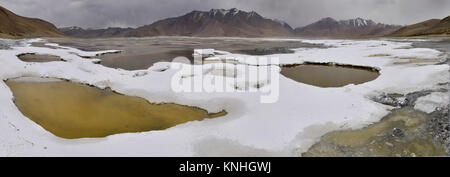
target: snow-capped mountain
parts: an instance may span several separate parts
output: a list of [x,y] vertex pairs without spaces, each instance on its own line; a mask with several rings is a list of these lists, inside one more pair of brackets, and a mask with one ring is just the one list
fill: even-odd
[[372,20],[370,20],[359,18],[344,20],[340,20],[338,21],[332,18],[328,17],[320,20],[304,27],[296,28],[295,31],[296,34],[302,36],[311,36],[318,37],[316,36],[333,37],[360,36],[380,36],[389,34],[395,31],[400,28],[400,26],[394,25],[388,25],[380,23],[377,23]]
[[279,20],[266,19],[254,11],[248,12],[233,8],[231,9],[212,9],[209,11],[194,11],[179,17],[164,19],[156,22],[150,25],[143,26],[128,34],[128,36],[138,37],[145,36],[156,36],[160,35],[173,36],[231,36],[254,37],[279,36],[291,36],[293,30],[290,26],[283,22],[281,24]]
[[209,15],[215,17],[213,16],[220,15],[224,16],[229,15],[234,16],[240,12],[241,11],[235,8],[233,8],[228,10],[222,9],[212,9],[209,11]]
[[283,21],[274,19],[274,20],[263,17],[254,11],[248,12],[233,8],[231,9],[212,9],[208,11],[193,11],[182,16],[160,20],[155,22],[152,24],[143,26],[135,29],[129,28],[88,29],[84,29],[76,27],[59,28],[63,33],[70,36],[85,38],[112,37],[133,37],[156,36],[228,36],[251,37],[286,36],[293,36],[293,28]]
[[368,20],[360,18],[356,18],[356,19],[343,20],[339,21],[341,24],[351,26],[357,27],[361,27],[374,26],[378,24],[371,20]]
[[142,26],[135,29],[131,28],[84,29],[77,27],[61,28],[60,30],[65,34],[71,36],[85,38],[114,37],[134,37],[157,36],[216,36],[259,37],[280,37],[291,36],[322,37],[341,37],[364,36],[381,36],[389,34],[399,29],[400,26],[377,23],[371,20],[359,18],[344,20],[338,20],[328,17],[306,26],[294,29],[290,25],[283,21],[276,19],[272,19],[266,18],[254,11],[249,12],[233,8],[231,9],[212,9],[208,11],[194,11],[178,17],[169,18],[157,21],[149,25]]

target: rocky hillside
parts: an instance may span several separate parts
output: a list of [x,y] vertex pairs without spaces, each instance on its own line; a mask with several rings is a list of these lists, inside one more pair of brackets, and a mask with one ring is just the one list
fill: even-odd
[[390,36],[403,37],[413,36],[428,35],[429,35],[450,34],[450,16],[449,16],[441,20],[439,19],[432,19],[418,23],[411,25],[406,26],[392,33]]
[[380,36],[392,33],[393,32],[400,28],[400,26],[394,25],[389,25],[373,22],[375,21],[359,18],[347,20],[342,20],[338,21],[332,18],[328,17],[329,18],[324,18],[316,22],[306,26],[295,29],[295,34],[299,36],[314,37],[340,37],[373,36]]
[[0,37],[7,38],[17,38],[40,37],[64,37],[64,34],[59,31],[54,25],[46,21],[39,19],[34,18],[30,18],[19,16],[8,10],[0,6]]

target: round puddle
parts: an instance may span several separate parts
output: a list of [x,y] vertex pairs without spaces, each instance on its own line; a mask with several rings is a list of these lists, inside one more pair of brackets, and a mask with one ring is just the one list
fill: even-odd
[[5,81],[14,94],[14,101],[18,108],[24,115],[55,135],[60,137],[69,139],[91,137],[103,137],[114,134],[132,132],[143,132],[153,130],[162,130],[185,122],[197,120],[202,120],[206,118],[213,118],[225,115],[225,111],[211,114],[204,110],[199,108],[169,103],[159,104],[153,104],[142,98],[122,95],[114,92],[108,89],[104,90],[89,86],[65,81],[56,81],[52,80],[44,82],[35,82],[16,80]]
[[63,59],[58,56],[43,54],[25,53],[26,54],[21,54],[16,56],[21,60],[25,62],[45,62],[60,61],[64,61]]
[[379,76],[379,72],[377,70],[370,68],[345,65],[319,64],[311,64],[307,64],[295,65],[283,66],[281,72],[284,76],[299,82],[320,87],[341,87],[350,84],[361,84],[375,79]]

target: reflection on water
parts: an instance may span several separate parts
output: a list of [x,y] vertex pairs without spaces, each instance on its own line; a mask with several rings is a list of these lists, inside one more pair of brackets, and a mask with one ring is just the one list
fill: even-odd
[[450,40],[446,39],[448,40],[432,40],[416,41],[412,43],[412,46],[416,48],[432,48],[440,51],[449,53],[450,51]]
[[116,93],[108,89],[103,90],[85,85],[62,81],[36,82],[27,82],[10,80],[6,82],[14,94],[15,103],[19,109],[24,115],[55,135],[64,138],[103,137],[114,134],[130,132],[143,132],[153,130],[162,130],[183,123],[190,121],[217,117],[225,115],[225,111],[213,114],[210,114],[205,110],[198,108],[169,103],[165,104],[153,104],[142,98],[127,96]]
[[315,144],[306,152],[301,156],[400,156],[404,157],[413,156],[444,156],[445,152],[440,143],[434,141],[426,128],[426,123],[430,116],[422,112],[414,110],[413,108],[407,107],[395,110],[390,114],[385,117],[379,122],[359,130],[351,130],[330,132],[323,136],[319,142]]
[[172,61],[174,57],[182,56],[192,60],[193,49],[210,49],[208,48],[236,53],[254,55],[265,55],[279,53],[292,53],[292,48],[326,48],[321,44],[314,44],[304,43],[300,41],[263,41],[255,39],[251,40],[239,39],[225,39],[203,38],[191,38],[161,37],[153,38],[123,38],[101,39],[69,39],[55,38],[49,39],[49,42],[57,43],[63,46],[68,46],[77,48],[86,51],[94,51],[114,49],[124,51],[117,54],[108,54],[100,57],[102,60],[101,64],[108,67],[130,70],[146,69],[157,62],[164,61]]
[[165,50],[150,52],[143,52],[131,53],[126,51],[118,54],[107,54],[101,57],[102,59],[101,64],[108,67],[115,68],[120,68],[124,69],[131,70],[145,69],[151,67],[155,63],[163,61],[169,62],[176,57],[182,56],[187,58],[193,61],[193,48],[188,50],[169,50],[165,51]]
[[359,84],[367,82],[376,79],[379,75],[378,71],[368,68],[357,67],[351,66],[331,65],[327,64],[304,64],[300,65],[286,66],[282,67],[281,74],[289,78],[299,82],[320,87],[339,87],[344,86],[350,84]]

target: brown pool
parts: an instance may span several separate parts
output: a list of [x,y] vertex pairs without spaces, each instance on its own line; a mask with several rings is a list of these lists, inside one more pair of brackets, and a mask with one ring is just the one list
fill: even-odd
[[213,118],[225,115],[225,111],[211,114],[205,110],[200,108],[169,103],[159,104],[153,104],[144,99],[137,97],[128,96],[116,93],[108,89],[105,90],[81,84],[64,81],[32,82],[28,81],[17,81],[11,80],[6,82],[14,94],[14,102],[23,114],[50,132],[57,136],[70,139],[92,137],[103,137],[114,134],[132,132],[144,132],[154,130],[163,130],[185,122]]
[[45,54],[40,54],[28,53],[24,53],[26,54],[21,54],[17,56],[19,59],[25,62],[45,62],[60,61],[64,61],[63,59],[58,56],[51,55]]
[[376,70],[371,68],[342,65],[308,63],[307,64],[293,65],[286,66],[282,67],[281,74],[289,78],[299,82],[320,87],[341,87],[350,84],[360,84],[371,81],[375,79],[379,76],[379,72]]

